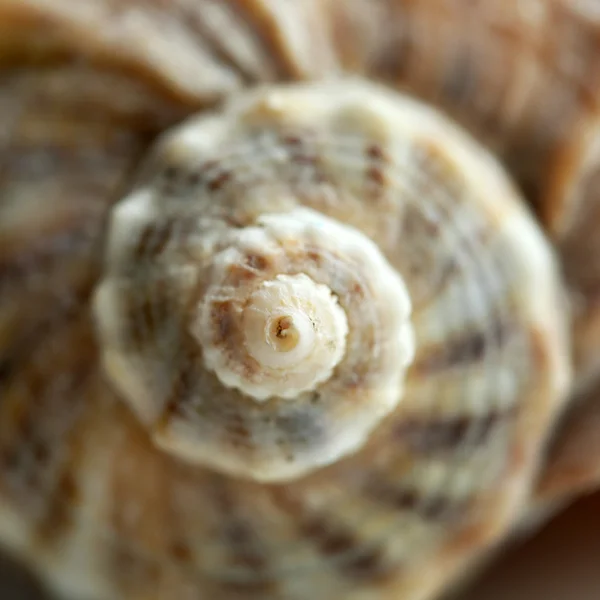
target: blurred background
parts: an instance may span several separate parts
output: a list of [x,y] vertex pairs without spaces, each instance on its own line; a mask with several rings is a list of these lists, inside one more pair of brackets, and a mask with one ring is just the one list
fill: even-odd
[[580,499],[556,517],[529,539],[509,548],[469,587],[468,591],[460,596],[461,600],[600,600],[600,492]]

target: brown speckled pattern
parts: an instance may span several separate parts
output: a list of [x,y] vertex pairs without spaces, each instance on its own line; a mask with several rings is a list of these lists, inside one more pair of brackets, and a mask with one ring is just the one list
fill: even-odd
[[[111,207],[136,180],[133,175],[157,134],[187,116],[254,82],[325,78],[345,70],[403,89],[438,106],[477,136],[505,162],[553,238],[566,268],[575,311],[575,357],[582,382],[593,378],[598,347],[596,263],[577,271],[568,267],[590,247],[589,225],[596,213],[596,148],[585,133],[598,127],[599,23],[566,0],[531,0],[523,11],[515,3],[382,0],[375,8],[369,0],[311,0],[295,5],[265,0],[111,2],[107,0],[58,1],[44,6],[32,0],[0,0],[0,462],[0,535],[55,587],[66,590],[67,572],[79,572],[100,598],[153,600],[196,598],[200,589],[209,599],[304,598],[308,584],[312,600],[355,594],[357,598],[425,598],[443,588],[477,549],[502,535],[538,459],[553,393],[543,382],[557,358],[548,347],[547,333],[515,313],[509,269],[500,276],[500,306],[490,306],[485,331],[460,326],[460,310],[442,340],[421,347],[407,379],[408,398],[436,398],[433,404],[406,403],[401,419],[387,420],[362,452],[292,484],[266,488],[188,466],[157,450],[100,370],[94,325],[88,303],[102,271],[105,225]],[[472,211],[437,145],[426,138],[415,144],[412,198],[402,215],[393,215],[394,154],[376,133],[351,156],[361,167],[347,175],[352,194],[366,202],[328,206],[323,188],[331,183],[331,164],[323,159],[323,142],[306,127],[283,134],[280,143],[289,154],[288,189],[303,205],[314,206],[348,222],[376,240],[411,282],[416,327],[425,328],[427,309],[465,275],[467,262],[475,257],[477,280],[517,259],[510,240],[495,235],[506,215]],[[168,197],[202,186],[214,208],[232,228],[244,226],[249,215],[233,201],[245,187],[234,168],[202,156],[201,169],[181,170],[181,155],[153,157],[137,182],[154,177]],[[487,406],[475,416],[457,412],[451,394],[486,363],[491,346],[517,373],[517,404]],[[186,222],[166,221],[139,240],[137,265],[160,256],[172,238],[185,237]],[[133,306],[142,337],[171,305],[168,295],[162,300]],[[446,252],[455,215],[465,219],[469,249],[465,254]],[[559,495],[574,484],[562,475],[562,452],[557,450],[546,477]],[[170,411],[190,387],[190,371],[183,360],[171,389]],[[248,422],[237,414],[229,424],[238,444],[248,444]],[[443,478],[448,465],[466,465],[466,489]],[[396,254],[390,240],[414,247],[414,254]],[[423,197],[432,203],[434,216],[418,208]],[[596,471],[585,464],[582,488]],[[572,415],[572,432],[582,430],[576,412]],[[473,476],[489,475],[473,490]],[[406,532],[390,543],[390,531]],[[593,415],[598,396],[588,398]],[[414,465],[426,464],[426,478]],[[151,291],[160,299],[160,281]],[[406,552],[412,538],[418,551]],[[478,254],[479,245],[494,251]]]
[[[219,419],[224,419],[224,439],[269,433],[255,427],[260,414],[273,408],[244,407],[249,401],[222,389],[211,374],[185,370],[188,342],[165,347],[163,340],[181,340],[189,301],[168,291],[180,281],[165,268],[166,288],[154,265],[186,266],[196,251],[190,244],[196,231],[171,217],[181,211],[190,220],[198,209],[226,234],[229,224],[218,220],[227,211],[235,216],[238,228],[263,211],[290,210],[290,198],[355,225],[376,239],[378,223],[385,224],[381,247],[415,293],[428,275],[428,262],[411,264],[413,253],[406,252],[407,236],[391,237],[391,219],[399,219],[398,231],[408,230],[403,205],[428,214],[439,225],[435,247],[442,253],[445,243],[452,246],[457,266],[435,295],[419,297],[412,319],[419,345],[400,408],[378,427],[360,452],[290,483],[267,485],[223,475],[183,462],[157,447],[103,374],[94,337],[92,314],[81,297],[67,320],[59,314],[33,352],[22,356],[5,378],[3,408],[11,417],[1,438],[7,454],[4,496],[12,513],[25,516],[32,535],[19,541],[64,586],[82,559],[97,597],[165,598],[172,594],[210,594],[210,598],[323,598],[364,594],[420,596],[420,569],[433,567],[432,592],[479,546],[494,538],[494,527],[504,527],[511,506],[522,497],[528,474],[536,463],[536,444],[562,391],[561,358],[554,346],[562,343],[550,260],[510,186],[486,159],[460,158],[488,175],[485,189],[459,174],[454,152],[440,144],[459,144],[441,123],[434,126],[431,140],[419,131],[417,139],[391,116],[379,145],[389,138],[407,145],[388,149],[386,202],[389,212],[370,216],[372,199],[361,195],[366,169],[353,172],[355,157],[368,161],[361,137],[383,128],[377,115],[339,121],[341,130],[326,131],[337,115],[354,114],[354,103],[336,105],[327,89],[303,100],[312,102],[312,120],[319,119],[325,136],[294,134],[323,166],[318,180],[293,155],[277,178],[278,145],[253,144],[262,132],[277,131],[280,112],[261,108],[261,96],[230,108],[225,119],[245,121],[251,139],[214,140],[215,152],[228,158],[229,146],[243,148],[238,159],[227,158],[236,174],[219,189],[184,176],[177,190],[163,189],[154,231],[143,225],[129,231],[122,260],[96,277],[109,277],[113,269],[123,280],[119,300],[125,321],[118,334],[126,352],[139,355],[149,395],[173,408],[176,393],[194,410],[176,414],[186,427],[198,427],[205,445],[212,435],[219,452]],[[373,343],[387,331],[369,330],[368,298],[378,298],[367,273],[355,280],[361,253],[338,258],[318,237],[306,239],[313,257],[299,246],[266,267],[294,271],[300,259],[306,272],[336,288],[351,323],[350,373],[341,364],[337,378],[356,399],[345,412],[371,399],[377,378],[367,370],[364,384],[357,377]],[[330,403],[326,385],[322,396],[281,404],[282,413],[273,420],[293,456],[312,435],[316,442],[345,417],[344,404]],[[433,417],[452,429],[457,418],[468,423],[441,452],[401,432],[405,418],[412,422]],[[532,254],[548,296],[536,297],[535,311],[523,289],[529,274],[518,263],[525,260],[511,236],[513,228],[531,236]],[[178,146],[177,138],[166,138],[153,156],[157,181],[164,181],[162,155],[178,154],[183,172],[195,155]],[[74,268],[87,256],[80,250],[71,270],[60,270],[63,294],[91,272]],[[505,403],[515,414],[486,433],[490,417]],[[349,85],[348,94],[358,93],[357,107],[380,90]],[[514,389],[505,392],[487,364],[509,375]],[[248,445],[231,445],[232,451],[253,454],[258,438]],[[288,120],[307,116],[295,111],[292,91]],[[26,220],[14,234],[20,241],[31,224]],[[248,284],[235,269],[226,277]],[[320,97],[334,108],[320,114]],[[9,301],[17,286],[13,280],[4,297]],[[178,386],[164,387],[164,378],[179,380]],[[425,205],[418,194],[424,189],[431,200]],[[462,228],[455,226],[455,215],[462,214]],[[405,173],[414,179],[396,186]],[[356,261],[353,269],[344,266],[343,259]],[[144,300],[141,304],[128,305],[129,298]],[[196,304],[196,283],[190,289]],[[18,334],[9,328],[9,341]]]

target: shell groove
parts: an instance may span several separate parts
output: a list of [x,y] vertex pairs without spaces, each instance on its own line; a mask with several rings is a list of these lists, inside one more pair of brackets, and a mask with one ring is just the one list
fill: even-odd
[[[0,462],[0,537],[66,594],[116,598],[230,598],[427,597],[442,589],[467,560],[504,533],[526,493],[566,379],[566,354],[552,262],[529,215],[516,206],[523,200],[478,146],[464,151],[447,124],[425,125],[419,108],[418,128],[384,110],[372,97],[331,126],[328,102],[320,97],[316,113],[310,90],[280,111],[246,93],[220,113],[205,114],[156,147],[136,186],[157,189],[176,215],[194,216],[200,195],[226,231],[248,224],[259,211],[306,206],[350,227],[376,243],[408,288],[417,351],[403,378],[396,406],[356,451],[298,481],[268,487],[180,461],[172,437],[158,449],[147,429],[148,396],[142,386],[137,410],[100,367],[104,349],[90,301],[107,275],[104,259],[112,205],[129,193],[131,173],[153,137],[192,112],[219,104],[223,98],[261,82],[332,79],[351,72],[403,90],[443,110],[495,153],[515,178],[557,249],[574,313],[575,384],[585,391],[559,430],[537,491],[543,501],[590,484],[599,477],[586,449],[595,448],[599,335],[597,235],[599,24],[593,1],[340,0],[174,0],[170,2],[0,0]],[[214,443],[249,462],[255,461],[258,435],[249,413],[213,404],[223,435]],[[134,319],[143,338],[172,306],[171,317],[184,314],[171,290],[164,299],[159,281],[152,281],[135,299]],[[298,414],[293,403],[277,428],[288,451],[329,432],[333,422]],[[137,259],[142,262],[182,248],[194,229],[185,218],[157,227]],[[254,111],[218,148],[186,138],[186,132],[241,115]],[[181,418],[193,442],[186,458],[198,459],[198,414]],[[284,137],[257,142],[254,132],[279,128],[291,110]],[[183,371],[173,393],[177,400],[195,387]]]
[[[278,0],[174,0],[169,3],[97,0],[44,3],[34,0],[1,0],[0,7],[1,46],[8,65],[19,64],[20,70],[8,69],[9,96],[47,104],[53,117],[58,109],[77,116],[93,108],[93,116],[155,134],[195,110],[203,109],[248,85],[271,81],[330,79],[349,72],[401,89],[439,108],[469,130],[502,160],[522,189],[558,250],[569,284],[574,315],[574,355],[578,387],[583,389],[597,380],[600,340],[599,265],[593,243],[599,203],[597,138],[600,90],[600,19],[593,0],[510,0],[504,3],[481,0],[374,0],[307,0],[300,3],[283,3]],[[75,87],[81,91],[75,98],[69,91]]]
[[[111,190],[109,203],[73,202],[89,224],[88,255],[67,238],[78,259],[63,269],[64,248],[54,244],[42,255],[60,270],[60,295],[38,313],[45,330],[34,352],[16,353],[19,343],[28,348],[21,329],[6,329],[3,378],[0,454],[3,460],[1,530],[5,539],[36,563],[63,593],[98,598],[257,598],[261,599],[427,597],[439,592],[469,559],[503,532],[525,498],[551,418],[560,407],[569,375],[562,301],[555,259],[517,192],[491,155],[435,111],[375,85],[356,80],[258,89],[238,95],[218,111],[195,118],[163,136],[154,147],[131,191]],[[296,215],[299,209],[323,215],[324,230],[309,243],[295,217],[298,236],[283,237],[288,255],[315,262],[305,268],[314,280],[335,290],[347,313],[349,331],[343,358],[315,396],[257,402],[220,383],[189,338],[179,344],[187,311],[200,305],[211,280],[201,278],[224,245],[255,227],[263,215]],[[201,443],[217,452],[253,458],[273,428],[262,416],[284,411],[275,422],[286,450],[301,453],[306,440],[325,439],[348,426],[361,404],[377,399],[378,366],[396,357],[402,378],[392,404],[353,452],[285,481],[268,484],[229,474],[198,448]],[[119,385],[123,370],[101,369],[100,355],[106,348],[106,323],[86,300],[64,313],[59,300],[74,299],[80,285],[88,298],[117,274],[124,319],[116,335],[141,361],[144,384]],[[394,295],[370,284],[382,276],[362,254],[376,243],[380,262],[396,270],[410,299],[415,350],[402,357],[397,348],[398,327],[386,299]],[[155,444],[145,416],[164,404],[163,383],[168,382],[170,404],[186,406],[177,415],[186,430],[172,429],[173,440],[191,433],[194,461],[182,460],[174,444]],[[38,284],[51,295],[57,280],[7,278],[3,299],[7,306],[40,302]],[[240,281],[271,261],[267,242],[243,269],[229,269],[229,283]],[[339,258],[333,233],[343,224],[360,243]],[[7,244],[2,255],[13,261],[22,254]],[[149,198],[142,211],[126,198]],[[15,240],[40,231],[16,229]],[[204,376],[202,403],[195,378]],[[139,219],[123,229],[123,215]],[[327,232],[328,218],[340,223]],[[347,394],[336,397],[338,382]]]

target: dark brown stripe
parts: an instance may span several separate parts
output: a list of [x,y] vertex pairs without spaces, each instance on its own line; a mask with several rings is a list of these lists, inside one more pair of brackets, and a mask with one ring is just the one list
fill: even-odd
[[99,229],[92,234],[88,226],[90,222],[88,214],[85,218],[73,220],[70,224],[62,223],[60,231],[54,233],[41,231],[36,233],[31,231],[27,237],[26,243],[23,247],[13,250],[0,247],[0,291],[4,291],[10,287],[22,286],[32,273],[48,273],[61,265],[64,258],[77,254],[83,256],[90,251]]
[[122,332],[122,339],[128,343],[123,345],[129,350],[141,350],[152,338],[152,317],[151,308],[148,304],[148,300],[139,289],[127,293],[124,301],[125,321],[125,325]]
[[365,496],[373,500],[378,504],[385,506],[397,511],[414,513],[424,520],[435,522],[445,522],[457,520],[465,513],[468,506],[467,502],[454,499],[441,494],[430,496],[424,496],[422,490],[412,487],[406,487],[399,483],[395,484],[386,480],[383,475],[374,475],[368,479],[364,489]]
[[246,256],[246,265],[252,269],[259,271],[263,271],[267,269],[270,265],[270,259],[264,256],[256,254],[250,254]]
[[[164,192],[170,194],[184,194],[195,190],[203,186],[210,192],[218,192],[229,182],[234,180],[236,174],[230,169],[226,169],[221,165],[219,160],[210,160],[202,163],[198,166],[173,164],[160,167],[158,178]],[[189,227],[194,225],[194,221],[179,221],[171,219],[188,234]],[[157,227],[156,224],[149,227]]]
[[352,532],[344,529],[334,523],[333,519],[320,516],[313,515],[301,522],[300,529],[303,535],[314,543],[320,550],[323,555],[329,558],[354,551],[358,544]]
[[[24,369],[31,357],[48,339],[57,335],[63,327],[68,327],[71,320],[76,320],[81,311],[87,309],[99,265],[92,254],[98,231],[99,221],[88,214],[61,220],[58,225],[67,230],[39,232],[39,240],[32,232],[21,252],[9,246],[0,251],[3,255],[0,259],[0,309],[14,314],[14,320],[0,343],[0,405],[10,387],[23,381]],[[65,267],[65,258],[71,263]]]
[[[200,175],[195,171],[190,170],[191,167],[180,162],[165,162],[169,160],[159,155],[152,163],[145,165],[144,170],[139,177],[142,182],[151,179],[154,184],[163,195],[170,196],[183,196],[187,190],[196,186]],[[148,243],[152,238],[154,225],[152,224],[147,227],[149,235],[147,236]],[[141,252],[137,255],[143,255]]]
[[207,187],[210,192],[217,192],[221,190],[229,181],[233,180],[234,176],[233,172],[230,170],[221,170],[207,181]]
[[379,162],[383,162],[385,158],[385,154],[383,149],[381,145],[376,143],[372,143],[367,146],[366,150],[366,154],[369,159],[373,161]]
[[500,319],[496,319],[488,324],[486,330],[476,330],[466,329],[454,338],[448,340],[441,344],[424,349],[413,365],[413,370],[421,375],[431,375],[451,369],[473,364],[480,362],[485,358],[487,352],[497,352],[507,342],[514,330],[512,324]]
[[150,342],[158,336],[154,335],[157,329],[157,325],[154,314],[154,299],[150,297],[144,296],[141,301],[136,317],[138,320],[138,325],[144,331],[143,336],[144,340]]
[[121,342],[127,350],[139,350],[143,353],[154,343],[152,350],[156,350],[156,342],[165,328],[177,326],[180,308],[173,303],[168,279],[158,276],[138,282],[134,281],[121,290],[124,324],[121,334]]
[[[7,482],[16,499],[23,502],[23,507],[31,507],[39,521],[37,534],[40,541],[55,541],[69,528],[73,505],[77,499],[75,476],[78,452],[73,444],[78,425],[87,405],[87,386],[92,375],[96,370],[97,357],[91,328],[86,315],[70,323],[61,335],[45,341],[19,371],[19,380],[27,385],[26,391],[14,390],[14,399],[21,410],[13,415],[16,428],[13,435],[5,441],[12,457],[13,471]],[[56,386],[56,373],[61,374],[61,387]],[[10,418],[5,409],[3,417]]]
[[453,451],[467,446],[474,447],[482,445],[489,441],[495,431],[502,425],[508,422],[515,414],[514,410],[493,410],[485,414],[476,416],[460,415],[453,417],[443,418],[427,417],[403,419],[394,429],[393,434],[395,440],[407,446],[411,451],[423,454],[432,454]]
[[391,565],[386,562],[381,548],[374,546],[362,548],[352,556],[343,560],[341,566],[341,570],[348,576],[355,580],[366,581],[380,580],[389,576],[393,573],[397,575],[399,571],[399,565]]
[[304,185],[307,183],[306,178],[307,176],[306,167],[309,171],[313,184],[321,184],[327,181],[328,178],[319,159],[319,150],[315,145],[315,140],[313,134],[309,131],[297,131],[295,132],[289,132],[281,136],[281,141],[283,145],[289,152],[289,162],[293,165],[306,168],[301,171],[302,176],[299,181],[294,181],[295,184]]
[[383,148],[379,144],[373,143],[368,145],[365,151],[367,160],[366,177],[369,189],[368,192],[372,199],[378,199],[382,194],[385,189],[386,180],[385,171],[388,162]]
[[379,580],[389,573],[390,565],[387,564],[382,548],[378,544],[362,541],[356,537],[356,533],[352,531],[344,524],[340,524],[335,516],[313,513],[299,501],[294,491],[282,486],[273,490],[273,498],[281,509],[288,513],[291,520],[298,523],[298,533],[307,539],[309,543],[315,547],[319,554],[327,560],[326,564],[317,564],[317,568],[328,569],[336,569],[344,576],[363,581],[368,580]]
[[383,171],[380,167],[372,166],[367,169],[367,177],[368,181],[376,187],[380,189],[384,187],[385,183],[385,177]]
[[225,439],[226,443],[236,448],[243,448],[249,451],[255,450],[255,443],[253,442],[252,433],[241,412],[238,412],[226,421],[225,426]]
[[214,490],[215,494],[215,506],[221,511],[221,539],[228,552],[230,567],[236,576],[222,580],[222,586],[231,592],[261,598],[266,597],[275,591],[276,581],[269,573],[269,564],[268,557],[264,550],[264,544],[261,540],[257,528],[242,514],[235,498],[235,491],[231,489],[225,480],[215,478]]
[[235,322],[232,314],[234,310],[233,303],[230,301],[223,301],[225,302],[215,303],[211,312],[211,320],[214,322],[212,328],[216,335],[214,340],[216,345],[223,343],[229,344],[227,343],[230,338],[230,334],[235,330]]
[[[8,343],[4,340],[0,340],[7,347],[1,347],[0,364],[0,406],[3,394],[21,373],[21,367],[30,359],[32,352],[40,347],[45,340],[55,335],[72,320],[77,320],[82,311],[86,310],[93,287],[91,281],[87,281],[82,284],[81,289],[72,291],[72,296],[67,302],[63,299],[64,305],[57,307],[45,307],[43,319],[33,324],[30,328],[23,331],[18,339]],[[14,302],[18,302],[17,297]]]
[[327,424],[323,417],[322,412],[316,409],[312,406],[307,406],[303,408],[291,409],[287,409],[286,412],[281,411],[275,419],[275,426],[281,432],[286,443],[293,447],[299,445],[303,447],[310,446],[316,443],[322,443],[322,441],[327,434]]
[[386,567],[381,548],[366,544],[355,537],[353,532],[334,522],[333,518],[313,515],[300,522],[300,533],[305,537],[318,549],[319,553],[329,561],[329,566],[338,569],[348,576],[362,580],[371,580],[379,578],[386,573]]
[[225,525],[223,532],[224,541],[231,552],[232,564],[237,567],[242,567],[253,573],[257,573],[265,569],[267,562],[251,524],[238,517],[229,514],[229,520]]
[[[201,358],[190,340],[186,340],[180,350],[180,356],[179,360],[171,360],[172,364],[178,369],[177,375],[174,379],[172,387],[165,400],[163,414],[161,418],[162,425],[158,425],[158,427],[167,427],[173,417],[182,415],[182,409],[197,388],[198,365],[202,365]],[[165,363],[164,368],[168,365],[169,361],[165,359]]]
[[171,218],[170,219],[155,221],[145,227],[137,245],[134,258],[146,262],[151,262],[165,251],[169,243],[173,238],[174,233],[178,225],[178,220]]
[[134,260],[145,260],[150,253],[149,249],[154,235],[155,225],[152,223],[144,228],[139,236],[134,253]]
[[314,151],[313,144],[309,142],[306,134],[299,133],[295,134],[287,134],[282,137],[282,141],[284,145],[288,150],[290,155],[290,161],[294,164],[313,167],[316,171],[317,163],[317,157]]

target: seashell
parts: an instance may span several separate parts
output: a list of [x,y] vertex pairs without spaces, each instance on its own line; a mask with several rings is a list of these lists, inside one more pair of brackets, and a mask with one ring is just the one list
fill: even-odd
[[152,599],[429,600],[447,591],[522,524],[598,482],[597,460],[581,454],[597,445],[600,252],[595,251],[598,155],[598,17],[593,1],[507,2],[373,0],[251,0],[147,2],[0,0],[0,478],[0,542],[62,599],[117,600]]

